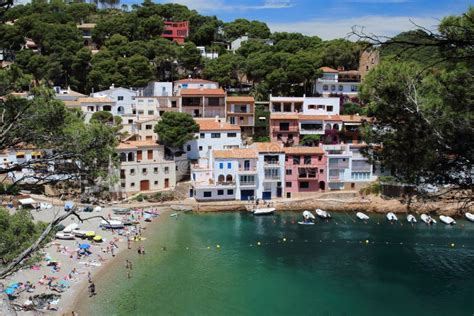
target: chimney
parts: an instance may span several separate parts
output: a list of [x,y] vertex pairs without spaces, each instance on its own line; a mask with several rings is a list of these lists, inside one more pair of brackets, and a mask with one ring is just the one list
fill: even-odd
[[115,87],[113,82],[112,85],[111,84],[110,88],[112,91]]

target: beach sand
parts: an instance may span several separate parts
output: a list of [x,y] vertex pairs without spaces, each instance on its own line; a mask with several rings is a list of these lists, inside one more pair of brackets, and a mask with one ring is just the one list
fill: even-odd
[[[119,236],[116,232],[99,228],[102,218],[94,218],[80,223],[76,217],[72,216],[65,220],[62,224],[66,226],[72,223],[78,223],[81,230],[94,231],[105,239],[102,243],[96,243],[76,237],[75,240],[62,240],[54,239],[41,250],[47,255],[60,263],[60,268],[57,272],[43,260],[36,265],[34,269],[26,268],[20,270],[1,281],[6,286],[12,283],[29,281],[37,288],[32,292],[23,291],[13,303],[21,305],[31,297],[42,293],[62,295],[57,305],[52,305],[57,311],[46,311],[56,315],[71,314],[76,299],[81,291],[87,291],[88,283],[88,273],[90,272],[93,283],[97,275],[102,269],[106,269],[119,254],[128,248],[126,236]],[[49,222],[59,213],[64,212],[64,206],[56,206],[51,210],[31,211],[35,221]],[[54,277],[57,282],[64,280],[71,286],[61,293],[50,290],[47,284],[39,284],[40,279],[45,275],[49,277]],[[77,260],[76,251],[79,243],[89,243],[91,255]],[[100,212],[80,213],[83,218],[100,215],[108,218],[109,214],[113,217],[121,217],[112,213],[112,208],[103,208]],[[105,252],[107,246],[111,240],[115,240],[118,247],[114,249],[114,255],[110,252]],[[141,217],[139,225],[144,235],[148,223]],[[34,311],[19,311],[17,315],[35,315]],[[139,243],[131,241],[131,247],[134,252]],[[163,208],[154,207],[150,209],[162,211]],[[76,273],[71,272],[76,268]]]

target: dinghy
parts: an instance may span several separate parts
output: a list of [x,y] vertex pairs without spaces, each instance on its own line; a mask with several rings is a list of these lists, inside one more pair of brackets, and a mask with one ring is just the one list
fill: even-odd
[[398,219],[396,215],[392,212],[390,212],[386,214],[386,219],[387,217],[388,221],[392,222],[393,221],[398,221]]
[[439,215],[439,219],[444,223],[448,225],[452,225],[456,224],[456,221],[452,218],[448,216],[441,215],[440,217]]
[[311,221],[299,221],[298,224],[301,225],[314,225],[315,223]]
[[315,217],[312,213],[308,211],[304,211],[303,213],[303,217],[309,219],[313,219],[314,221]]
[[71,233],[78,228],[79,225],[76,223],[72,223],[70,224],[63,229],[63,232],[66,233]]
[[430,216],[426,214],[422,214],[420,217],[422,221],[429,225],[434,224],[436,224],[436,220],[435,220]]
[[361,212],[357,212],[356,215],[357,218],[361,220],[369,220],[369,216],[368,216],[365,214]]
[[70,233],[61,232],[57,232],[55,235],[56,240],[57,239],[68,240],[74,240],[75,238],[74,234]]
[[130,213],[130,209],[122,208],[115,208],[117,209],[113,209],[112,212],[117,215],[128,215]]
[[467,212],[466,211],[465,216],[469,221],[474,222],[474,214]]
[[253,215],[270,215],[274,213],[276,209],[274,208],[258,208],[253,210]]
[[411,214],[407,215],[407,221],[410,223],[416,223],[417,221],[415,216]]
[[326,211],[320,209],[316,209],[315,212],[320,218],[327,219],[331,218],[331,215]]
[[178,215],[178,213],[174,213],[170,214],[170,217],[177,217]]
[[117,220],[111,220],[107,221],[103,220],[101,221],[101,225],[103,228],[110,229],[120,229],[124,228],[124,224],[121,221]]

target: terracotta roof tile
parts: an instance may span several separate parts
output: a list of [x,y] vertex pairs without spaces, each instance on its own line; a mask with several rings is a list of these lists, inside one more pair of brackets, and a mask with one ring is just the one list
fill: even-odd
[[299,116],[299,120],[303,121],[308,120],[312,120],[331,121],[342,121],[342,120],[339,115],[306,115],[300,114]]
[[117,145],[116,149],[137,149],[141,147],[157,147],[161,146],[154,141],[150,140],[145,140],[143,141],[130,141],[122,142],[118,145]]
[[225,95],[225,91],[221,88],[217,88],[219,89],[181,89],[179,93],[180,93],[181,96],[192,95],[210,95],[223,96]]
[[222,159],[229,158],[246,158],[244,159],[258,158],[258,154],[256,149],[250,148],[235,148],[237,149],[219,150],[214,150],[213,152],[214,158],[218,158]]
[[182,79],[174,81],[174,83],[212,83],[217,84],[217,82],[203,79],[195,78],[188,78],[186,79]]
[[324,66],[325,67],[318,68],[321,70],[326,73],[338,73],[338,71],[332,68]]
[[200,131],[240,131],[240,126],[228,123],[224,121],[219,122],[214,119],[204,119],[200,118],[202,119],[195,119],[196,123],[200,126]]
[[104,97],[87,97],[83,98],[78,98],[78,100],[77,101],[81,103],[112,103],[116,102],[112,100],[112,99]]
[[288,113],[271,113],[270,118],[270,119],[275,120],[297,120],[299,119],[299,115],[298,114]]
[[281,144],[276,142],[257,142],[252,145],[254,149],[255,147],[259,153],[279,153],[283,152],[283,148]]
[[294,146],[296,147],[286,147],[284,148],[284,152],[287,154],[324,154],[324,150],[322,148],[318,147],[298,146]]
[[237,102],[249,103],[253,103],[255,102],[254,97],[250,96],[228,96],[226,99],[227,102],[234,102],[239,103]]
[[367,117],[358,115],[340,115],[341,120],[345,122],[358,123],[362,122],[362,120],[367,120]]

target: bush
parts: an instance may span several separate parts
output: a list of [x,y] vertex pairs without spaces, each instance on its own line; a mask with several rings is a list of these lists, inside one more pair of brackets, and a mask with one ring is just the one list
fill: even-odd
[[255,136],[254,138],[254,142],[270,142],[270,137],[268,136]]
[[381,186],[380,182],[377,181],[364,188],[360,189],[360,194],[367,195],[373,194],[375,195],[379,195],[381,192]]
[[18,186],[15,186],[11,184],[0,184],[0,195],[18,195],[20,190]]

